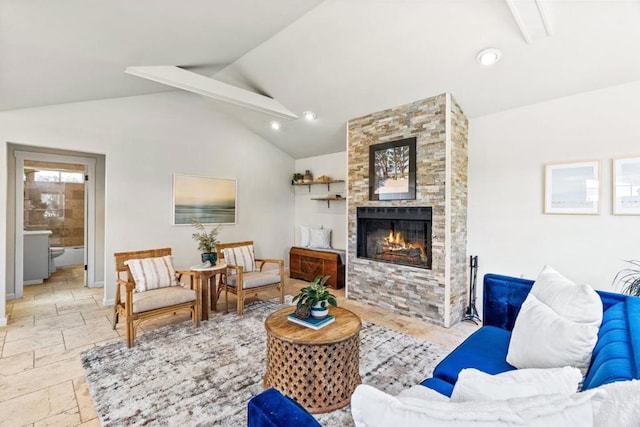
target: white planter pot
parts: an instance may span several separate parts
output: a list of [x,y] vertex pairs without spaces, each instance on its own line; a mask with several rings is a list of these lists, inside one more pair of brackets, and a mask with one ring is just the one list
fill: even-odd
[[[322,319],[326,317],[328,314],[328,309],[329,305],[328,301],[325,300],[323,301],[318,302],[311,307],[311,316],[318,319]],[[324,307],[323,305],[324,302]]]

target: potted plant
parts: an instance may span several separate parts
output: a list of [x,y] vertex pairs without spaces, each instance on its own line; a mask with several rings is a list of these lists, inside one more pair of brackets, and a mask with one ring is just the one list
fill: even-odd
[[304,175],[300,173],[294,173],[293,176],[293,183],[302,183],[304,178]]
[[624,260],[633,266],[622,270],[617,273],[612,284],[620,284],[622,287],[622,292],[629,295],[636,296],[640,296],[640,261],[636,260]]
[[292,303],[297,301],[296,314],[300,319],[305,319],[311,316],[318,319],[322,319],[328,315],[328,306],[331,305],[337,307],[337,301],[335,295],[331,294],[326,283],[330,277],[328,275],[323,277],[318,276],[307,286],[302,288],[299,294],[294,297]]
[[217,254],[215,250],[217,244],[220,243],[217,239],[221,225],[220,224],[208,231],[206,229],[198,220],[192,218],[192,225],[199,231],[192,234],[192,238],[198,242],[198,249],[202,252],[201,259],[203,263],[209,261],[212,265],[216,263],[217,259]]

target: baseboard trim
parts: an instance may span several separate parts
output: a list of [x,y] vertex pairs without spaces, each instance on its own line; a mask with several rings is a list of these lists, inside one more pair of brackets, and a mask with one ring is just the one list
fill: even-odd
[[103,299],[103,306],[107,307],[109,306],[113,306],[115,303],[115,298],[108,299],[104,298],[106,299]]
[[7,294],[6,298],[7,300],[11,300],[16,299],[16,297],[15,293],[9,293],[11,294]]
[[87,287],[91,288],[100,288],[104,287],[104,281],[98,281],[100,282],[95,282],[90,286]]
[[0,317],[0,327],[8,326],[7,325],[7,318],[5,317]]

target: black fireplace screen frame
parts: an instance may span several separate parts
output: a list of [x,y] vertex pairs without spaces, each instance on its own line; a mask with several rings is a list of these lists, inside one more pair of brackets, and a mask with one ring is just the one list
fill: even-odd
[[[357,207],[357,237],[356,256],[359,258],[398,265],[404,265],[417,268],[428,269],[432,269],[432,207]],[[382,220],[387,221],[391,220],[404,221],[420,221],[425,223],[425,251],[427,259],[425,264],[416,264],[397,262],[381,259],[368,257],[366,254],[367,225],[370,220]]]

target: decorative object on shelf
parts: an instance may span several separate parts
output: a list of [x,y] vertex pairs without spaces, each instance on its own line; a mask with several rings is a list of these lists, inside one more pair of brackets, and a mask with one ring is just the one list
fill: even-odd
[[[300,293],[293,298],[292,302],[297,302],[296,314],[298,311],[298,307],[305,306],[309,308],[311,316],[318,319],[322,319],[326,317],[328,313],[328,306],[331,305],[337,307],[337,301],[335,295],[331,294],[329,290],[330,288],[326,284],[330,277],[331,276],[316,276],[314,280],[308,286],[304,287],[300,290]],[[301,314],[307,312],[301,310]]]
[[220,243],[220,242],[217,238],[221,224],[211,228],[211,230],[207,231],[203,224],[194,218],[192,220],[192,224],[198,232],[192,234],[192,238],[198,242],[198,250],[202,251],[201,258],[203,263],[209,262],[213,265],[215,265],[217,261],[216,245]]
[[293,175],[293,179],[292,184],[296,184],[296,183],[300,184],[304,182],[304,175],[300,173],[294,173]]
[[634,157],[618,158],[613,160],[613,215],[640,215],[640,155]]
[[313,182],[313,176],[310,171],[311,170],[306,170],[304,175],[303,182],[305,183],[309,183]]
[[622,287],[622,292],[628,295],[636,296],[640,296],[640,260],[624,260],[633,266],[622,270],[617,273],[613,281],[613,285],[620,284]]
[[174,173],[173,203],[174,225],[189,225],[193,218],[204,224],[235,224],[237,211],[237,188],[236,179],[216,178],[186,175]]
[[315,179],[315,182],[322,183],[331,182],[332,180],[329,176],[325,175],[321,175],[321,176]]
[[598,214],[600,197],[600,164],[598,160],[581,162],[545,165],[544,214]]
[[369,146],[369,200],[412,200],[416,198],[416,137],[404,139]]
[[481,320],[478,313],[476,306],[476,289],[478,266],[478,256],[470,256],[470,275],[469,304],[465,312],[465,317],[464,315],[463,321],[470,321],[477,325],[476,319],[479,323]]

